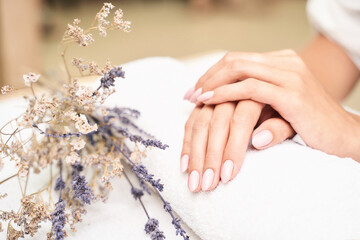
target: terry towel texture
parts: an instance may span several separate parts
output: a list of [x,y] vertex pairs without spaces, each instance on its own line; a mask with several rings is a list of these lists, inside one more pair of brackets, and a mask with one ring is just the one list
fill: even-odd
[[165,185],[164,196],[172,203],[173,207],[183,220],[204,240],[251,240],[264,239],[289,240],[294,239],[321,240],[360,239],[360,165],[352,159],[343,159],[309,148],[291,140],[267,150],[248,152],[239,175],[228,184],[220,186],[213,192],[193,194],[187,188],[187,174],[180,173],[179,162],[184,124],[193,107],[191,104],[182,100],[183,94],[210,65],[219,59],[222,54],[209,56],[186,65],[168,58],[156,58],[138,61],[128,65],[125,68],[127,79],[119,85],[116,101],[139,109],[142,113],[143,126],[169,145],[170,149],[163,151],[152,151],[145,162],[150,171],[160,178]]

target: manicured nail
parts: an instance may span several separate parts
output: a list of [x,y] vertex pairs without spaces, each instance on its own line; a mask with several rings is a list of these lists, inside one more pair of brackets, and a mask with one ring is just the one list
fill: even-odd
[[202,92],[202,88],[197,89],[195,92],[194,92],[190,98],[190,101],[194,103],[196,102],[198,97],[200,96]]
[[233,170],[233,161],[229,160],[226,160],[223,165],[222,169],[221,170],[221,179],[222,183],[227,183],[231,178]]
[[197,101],[201,102],[205,102],[206,101],[213,97],[214,93],[214,91],[209,91],[207,92],[206,92],[200,95],[197,99]]
[[195,86],[192,87],[188,90],[184,96],[184,100],[190,100],[190,98],[194,92],[195,90]]
[[186,155],[183,155],[180,161],[180,168],[181,172],[186,172],[187,168],[188,168],[189,160],[189,155],[185,154]]
[[199,175],[198,171],[194,170],[195,171],[192,171],[189,177],[188,184],[189,190],[192,192],[194,192],[197,188],[199,184]]
[[268,130],[263,130],[255,135],[252,139],[252,145],[257,148],[260,148],[265,146],[269,144],[273,140],[273,136],[271,132]]
[[213,182],[214,176],[214,171],[211,169],[207,169],[204,174],[203,177],[202,181],[202,185],[201,187],[203,191],[204,191],[208,190],[211,186]]

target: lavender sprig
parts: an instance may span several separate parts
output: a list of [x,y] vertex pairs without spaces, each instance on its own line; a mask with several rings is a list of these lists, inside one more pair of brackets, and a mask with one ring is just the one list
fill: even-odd
[[140,204],[141,204],[144,211],[148,219],[147,224],[146,222],[145,227],[144,229],[146,233],[146,234],[150,234],[151,240],[162,240],[166,238],[162,231],[159,230],[159,222],[157,219],[151,218],[150,217],[143,203],[141,198],[143,195],[143,193],[141,189],[138,189],[134,187],[134,186],[125,172],[123,174],[130,185],[131,187],[131,192],[135,199],[135,200],[139,200]]
[[160,183],[160,179],[155,180],[153,174],[149,174],[148,171],[144,165],[141,164],[133,166],[132,170],[136,173],[137,176],[141,176],[142,178],[143,179],[148,182],[154,187],[160,191],[163,191],[163,184]]
[[78,172],[79,171],[74,171],[73,175],[72,186],[72,190],[74,191],[74,195],[73,197],[80,201],[83,204],[90,204],[92,199],[94,199],[94,195],[91,189],[88,185],[86,181],[85,176],[80,176]]
[[141,198],[144,194],[142,190],[134,187],[131,187],[131,193],[135,199],[136,200]]
[[114,125],[113,129],[116,129],[116,131],[125,137],[127,137],[130,141],[144,145],[145,147],[149,147],[150,146],[158,148],[164,150],[169,147],[167,144],[163,144],[160,140],[154,139],[148,138],[150,139],[144,139],[142,136],[133,134],[126,128],[120,127],[115,127]]
[[124,115],[130,117],[137,119],[139,118],[140,114],[140,112],[138,110],[130,108],[126,108],[124,107],[122,108],[116,107],[112,108],[108,108],[107,110],[110,112],[115,113],[120,117]]
[[[109,143],[110,144],[115,147],[115,149],[121,153],[128,161],[132,166],[132,170],[135,172],[138,177],[150,183],[153,187],[157,189],[161,192],[163,189],[163,184],[160,183],[160,179],[155,180],[153,174],[149,174],[145,166],[140,164],[138,165],[135,164],[127,155],[124,151],[122,151],[121,147],[114,143],[111,139],[107,134],[102,132],[102,135]],[[100,127],[100,133],[102,130],[101,129]]]
[[60,191],[64,189],[65,187],[65,183],[62,178],[61,175],[60,177],[56,179],[55,186],[55,188],[53,188],[57,191]]
[[60,138],[70,138],[71,136],[75,136],[79,137],[83,134],[79,133],[72,133],[56,134],[52,134],[45,132],[38,127],[34,122],[32,125],[35,129],[36,127],[40,132],[40,134],[43,134],[49,137]]
[[137,179],[138,177],[140,187],[141,187],[143,191],[150,195],[151,195],[151,191],[150,190],[146,184],[146,182],[142,179],[136,175]]
[[162,201],[164,205],[164,209],[167,213],[168,212],[172,219],[172,223],[175,228],[176,232],[176,235],[178,235],[182,236],[184,240],[186,240],[190,239],[188,235],[186,235],[186,231],[182,228],[181,224],[182,220],[180,218],[176,218],[174,215],[172,208],[170,205],[170,203],[166,201],[165,200],[159,191],[157,191],[158,196],[159,196]]
[[111,86],[115,86],[115,78],[118,77],[125,78],[125,73],[120,66],[116,66],[109,71],[104,74],[104,75],[100,80],[101,84],[100,85],[96,91],[97,91],[101,88],[108,88]]
[[55,206],[56,207],[54,211],[51,215],[52,227],[52,233],[55,238],[55,240],[63,240],[65,237],[65,233],[64,229],[66,221],[65,210],[66,205],[64,201],[61,199],[62,191],[65,187],[65,182],[63,181],[62,174],[62,160],[60,160],[59,163],[59,167],[60,175],[55,184],[55,190],[56,190],[60,191],[59,195],[59,199]]
[[55,204],[56,207],[54,211],[51,215],[52,227],[52,231],[53,235],[55,238],[55,240],[63,240],[65,237],[65,233],[64,229],[66,221],[65,210],[65,206],[66,206],[65,202],[61,199]]

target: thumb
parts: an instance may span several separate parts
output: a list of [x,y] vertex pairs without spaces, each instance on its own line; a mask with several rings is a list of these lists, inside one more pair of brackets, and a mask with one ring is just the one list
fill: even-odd
[[261,123],[259,127],[254,130],[252,136],[252,144],[254,148],[259,149],[264,149],[273,146],[293,137],[296,133],[288,122],[283,119],[279,117],[274,118],[270,118]]

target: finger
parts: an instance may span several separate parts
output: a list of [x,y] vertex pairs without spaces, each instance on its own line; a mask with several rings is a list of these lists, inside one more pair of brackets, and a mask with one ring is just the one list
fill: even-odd
[[224,152],[221,170],[221,179],[222,183],[226,183],[232,179],[237,175],[240,170],[246,151],[250,141],[251,135],[261,113],[262,109],[264,105],[260,103],[249,100],[243,100],[245,101],[240,101],[237,105],[231,121],[230,133],[226,147]]
[[200,107],[196,107],[192,112],[189,117],[185,125],[185,129],[184,133],[183,144],[181,153],[180,164],[180,169],[182,172],[186,172],[188,168],[190,155],[191,144],[191,140],[193,123],[201,108]]
[[189,171],[188,186],[190,191],[196,192],[200,190],[202,174],[205,158],[208,136],[208,131],[211,118],[213,111],[213,106],[204,106],[200,111],[198,115],[193,123],[191,140],[191,144],[189,166]]
[[281,118],[271,118],[264,121],[259,127],[255,129],[252,135],[252,146],[257,149],[264,149],[273,146],[293,137],[296,133],[288,122]]
[[204,191],[211,190],[217,186],[220,178],[220,169],[224,152],[225,146],[227,142],[229,131],[230,122],[235,108],[235,103],[231,102],[217,105],[214,110],[210,124],[209,133],[208,143],[206,153],[205,163],[203,171],[203,175],[201,189]]
[[237,60],[228,65],[227,65],[222,68],[217,72],[207,81],[203,85],[201,89],[196,89],[197,96],[198,98],[200,92],[206,92],[214,89],[223,85],[229,84],[244,80],[248,78],[255,78],[267,82],[271,83],[278,86],[285,86],[290,80],[294,79],[295,73],[291,71],[287,71],[283,70],[260,63],[249,61],[241,60]]
[[[294,58],[299,58],[296,53],[296,52],[292,50],[287,49],[279,51],[266,53],[265,54],[257,53],[232,52],[228,53],[219,61],[215,64],[202,76],[201,76],[196,85],[188,90],[188,94],[191,93],[188,99],[190,100],[192,96],[195,91],[200,89],[201,93],[209,89],[203,89],[204,84],[211,78],[221,69],[225,66],[231,64],[235,61],[241,60],[250,61],[267,65],[271,67],[274,67],[285,70],[292,70],[294,71],[298,69],[298,61]],[[287,56],[289,58],[283,58]],[[191,99],[195,99],[194,97]]]
[[252,78],[239,82],[222,86],[217,88],[213,91],[206,92],[199,97],[199,100],[206,104],[217,104],[227,102],[243,100],[250,99],[262,103],[269,104],[276,110],[281,113],[278,108],[281,106],[286,106],[280,101],[288,99],[290,102],[290,98],[287,97],[289,93],[284,89],[275,85]]

